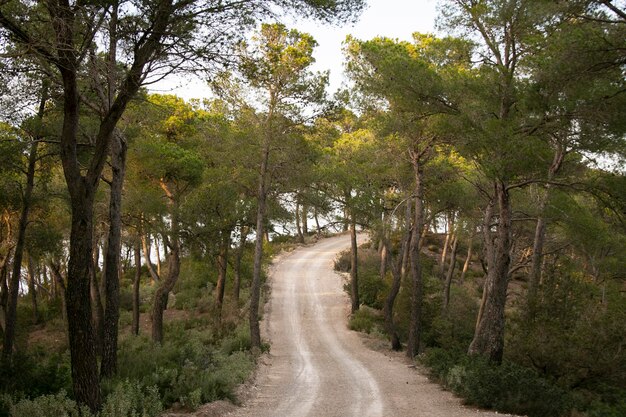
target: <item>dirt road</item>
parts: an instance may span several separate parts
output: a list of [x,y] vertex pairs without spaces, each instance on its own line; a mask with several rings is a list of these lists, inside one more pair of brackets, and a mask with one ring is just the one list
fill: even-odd
[[350,302],[342,288],[342,278],[333,271],[333,261],[337,253],[349,246],[349,237],[345,235],[322,240],[313,246],[300,248],[278,261],[273,272],[271,282],[271,298],[263,328],[264,337],[271,340],[271,352],[260,369],[254,386],[244,406],[228,416],[237,417],[400,417],[404,416],[437,417],[490,416],[502,415],[463,407],[458,399],[431,383],[397,355],[390,355],[372,350],[364,345],[360,336],[346,328]]

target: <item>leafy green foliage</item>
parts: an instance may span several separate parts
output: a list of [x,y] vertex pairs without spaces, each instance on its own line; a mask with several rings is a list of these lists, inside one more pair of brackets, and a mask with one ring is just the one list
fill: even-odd
[[348,326],[351,330],[367,333],[369,334],[374,332],[376,333],[380,333],[383,326],[383,319],[381,315],[375,313],[369,309],[365,308],[361,308],[353,314],[350,318]]
[[459,395],[469,404],[532,417],[548,417],[565,416],[572,407],[571,396],[553,381],[541,377],[535,371],[515,364],[511,362],[505,362],[501,365],[496,365],[482,358],[471,358],[464,355],[438,349],[432,349],[419,359],[430,368],[431,375]]
[[31,398],[37,396],[57,393],[61,390],[69,390],[71,387],[71,380],[70,369],[67,355],[54,354],[49,356],[43,351],[37,351],[29,354],[23,353],[16,353],[16,355],[11,363],[3,363],[0,369],[0,393],[3,393]]
[[107,397],[102,410],[94,415],[85,407],[81,407],[68,397],[65,391],[61,391],[57,394],[40,396],[32,400],[25,399],[11,405],[11,416],[16,417],[24,416],[43,417],[157,417],[162,411],[162,406],[158,392],[155,387],[145,388],[136,383],[125,381],[117,385],[112,393]]
[[138,381],[141,386],[146,387],[156,386],[165,408],[177,402],[189,409],[194,409],[206,402],[227,398],[235,401],[234,388],[246,379],[254,366],[254,359],[247,350],[250,345],[249,338],[243,334],[245,327],[241,326],[236,333],[220,341],[216,339],[216,335],[208,328],[185,329],[183,323],[167,327],[170,335],[162,345],[155,345],[148,338],[142,337],[127,339],[121,346],[119,361],[120,372],[116,380],[125,380]]
[[[388,290],[388,283],[380,279],[379,270],[379,256],[375,250],[361,247],[359,250],[358,264],[359,278],[359,291],[361,303],[375,309],[382,309],[385,294]],[[335,270],[346,272],[350,272],[350,251],[342,251],[335,261]],[[349,286],[346,286],[346,291],[349,292]]]

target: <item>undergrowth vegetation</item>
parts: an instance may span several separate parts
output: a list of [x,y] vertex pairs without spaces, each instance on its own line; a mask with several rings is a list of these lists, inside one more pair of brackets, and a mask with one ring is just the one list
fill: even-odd
[[[221,399],[237,402],[235,389],[249,377],[255,365],[255,355],[251,351],[251,344],[245,310],[248,299],[252,257],[251,250],[244,252],[241,268],[242,286],[238,304],[231,299],[233,272],[228,271],[225,302],[219,315],[215,306],[216,267],[209,261],[188,258],[182,263],[181,278],[170,296],[165,323],[165,336],[162,344],[154,343],[150,337],[148,313],[156,285],[146,282],[141,286],[140,295],[142,317],[139,337],[130,333],[132,303],[131,290],[133,267],[126,271],[121,282],[121,296],[120,338],[118,352],[118,372],[116,376],[102,381],[103,407],[96,416],[76,403],[72,390],[71,372],[64,323],[59,321],[60,309],[56,300],[48,307],[46,298],[41,300],[40,311],[52,313],[42,315],[42,321],[34,326],[27,318],[32,316],[26,297],[20,303],[20,316],[24,320],[19,337],[19,349],[11,362],[0,365],[0,417],[155,417],[168,409],[194,410],[202,404]],[[270,253],[279,252],[279,248],[267,247]],[[280,248],[288,248],[289,242],[282,242]],[[143,277],[149,275],[144,266]]]
[[[530,304],[522,297],[512,298],[507,309],[507,325],[505,357],[500,366],[481,357],[469,357],[467,351],[473,337],[480,303],[482,277],[477,271],[467,274],[464,282],[454,281],[451,290],[450,303],[446,309],[442,308],[443,281],[436,274],[436,245],[432,244],[428,255],[422,254],[424,289],[424,299],[421,324],[422,343],[419,361],[426,369],[431,378],[461,397],[466,404],[531,417],[620,417],[626,415],[626,354],[623,349],[626,332],[626,305],[621,286],[607,284],[601,290],[572,269],[564,268],[547,273],[536,301]],[[359,248],[359,290],[363,293],[361,309],[350,317],[349,329],[385,337],[381,308],[390,286],[390,272],[382,281],[379,274],[380,257],[376,250],[368,245]],[[394,318],[402,342],[408,339],[408,291],[401,291],[395,303]],[[349,272],[350,256],[348,251],[340,254],[335,263],[335,270]]]

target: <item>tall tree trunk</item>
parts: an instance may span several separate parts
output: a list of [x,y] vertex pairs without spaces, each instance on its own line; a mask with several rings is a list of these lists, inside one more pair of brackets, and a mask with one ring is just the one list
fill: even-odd
[[[25,242],[26,232],[28,224],[28,217],[32,202],[32,194],[34,187],[34,181],[37,158],[38,140],[34,140],[31,145],[28,161],[26,184],[22,198],[22,205],[17,233],[17,239],[14,252],[13,261],[13,268],[8,287],[8,294],[5,323],[3,347],[2,357],[7,360],[11,358],[14,349],[15,333],[17,321],[17,304],[19,292],[19,287]],[[45,84],[42,87],[41,99],[38,112],[38,119],[42,120],[45,108],[45,102],[47,99],[47,88]]]
[[302,204],[301,207],[301,216],[302,232],[305,237],[308,233],[308,207],[306,204]]
[[124,179],[127,148],[126,143],[120,132],[116,132],[111,143],[111,162],[112,176],[109,205],[109,231],[104,262],[106,266],[104,279],[106,284],[105,291],[105,304],[103,334],[103,345],[101,367],[100,373],[102,378],[112,377],[117,371],[117,358],[119,311],[119,290],[120,268],[121,235],[122,225],[122,192]]
[[[95,410],[99,409],[101,402],[101,396],[98,375],[96,341],[96,337],[92,323],[92,310],[90,292],[91,272],[93,268],[92,248],[93,218],[93,197],[96,191],[92,189],[85,193],[89,198],[75,198],[72,202],[72,220],[70,242],[70,251],[68,265],[68,282],[66,288],[66,296],[68,331],[72,369],[72,377],[74,394],[79,402],[88,405],[90,409]],[[87,189],[88,185],[78,186]]]
[[497,180],[494,185],[498,211],[498,220],[495,240],[491,254],[487,256],[488,268],[486,283],[486,297],[483,311],[474,336],[468,351],[469,355],[478,355],[483,356],[497,363],[501,362],[503,354],[504,341],[505,309],[509,275],[511,240],[511,206],[508,189],[503,181]]
[[[542,275],[543,253],[547,225],[545,215],[545,209],[550,197],[551,185],[549,182],[545,187],[544,193],[540,196],[540,200],[538,206],[538,215],[533,244],[533,251],[531,261],[531,270],[529,282],[528,300],[532,303],[536,300],[537,291],[541,281]],[[557,142],[555,152],[552,163],[548,171],[548,180],[552,181],[560,169],[562,165],[566,152],[565,147],[559,142]]]
[[62,275],[60,265],[55,263],[50,263],[50,270],[52,274],[54,280],[56,284],[60,289],[59,293],[61,301],[62,309],[62,320],[67,328],[67,306],[65,293],[66,289],[65,281]]
[[300,204],[296,202],[295,211],[295,220],[297,232],[298,240],[299,243],[304,243],[304,237],[302,231],[302,229],[300,223]]
[[139,238],[134,247],[135,273],[133,283],[132,296],[133,302],[132,321],[131,330],[133,335],[139,335],[140,319],[140,294],[141,268],[141,246]]
[[146,234],[142,234],[141,239],[144,257],[145,262],[153,283],[160,281],[160,273],[154,269],[154,267],[151,261],[150,254],[151,249],[150,244],[150,238],[149,234],[145,233]]
[[171,238],[172,247],[168,254],[168,273],[165,279],[161,280],[160,284],[155,293],[154,297],[152,313],[152,338],[153,342],[161,344],[163,341],[163,314],[167,307],[168,297],[178,279],[180,271],[180,262],[178,237]]
[[316,225],[316,234],[318,238],[321,236],[321,229],[318,216],[318,212],[316,207],[314,207],[314,218]]
[[38,306],[38,301],[37,297],[38,293],[36,279],[37,281],[37,273],[34,260],[32,256],[28,255],[27,267],[28,279],[28,287],[29,293],[31,300],[31,305],[33,312],[33,323],[37,324],[40,322],[40,318]]
[[240,237],[239,244],[235,253],[234,266],[234,275],[233,292],[235,306],[239,304],[241,284],[241,266],[242,258],[244,253],[246,241],[248,233],[248,228],[242,225],[240,228]]
[[351,295],[351,312],[354,313],[359,310],[360,304],[358,282],[358,248],[357,244],[356,221],[354,213],[352,212],[350,222],[351,250],[351,268],[350,273],[351,281],[350,279]]
[[387,271],[387,266],[389,259],[389,253],[386,242],[384,237],[382,240],[381,238],[381,246],[379,255],[380,257],[379,272],[379,276],[381,280],[381,281],[385,279]]
[[180,273],[180,252],[179,229],[179,212],[178,201],[175,197],[166,183],[162,180],[160,185],[167,197],[171,220],[171,235],[168,241],[170,245],[170,249],[167,256],[168,264],[168,273],[166,278],[162,280],[154,295],[152,314],[152,340],[156,343],[162,344],[163,338],[163,314],[167,307],[169,295],[177,281]]
[[269,141],[267,138],[263,150],[257,195],[257,214],[255,247],[253,273],[251,289],[249,319],[251,342],[251,347],[261,349],[261,338],[259,322],[259,307],[260,299],[263,246],[264,225],[266,210],[267,188],[267,176],[270,150],[269,145]]
[[[157,237],[155,237],[154,243],[156,255],[156,272],[158,276],[161,276],[162,266],[161,258],[160,253],[160,248],[159,241]],[[165,254],[166,256],[167,254],[167,246],[164,246]]]
[[546,227],[546,220],[542,212],[545,209],[547,197],[546,195],[539,204],[540,213],[536,225],[533,243],[533,250],[531,260],[531,268],[529,280],[528,299],[529,302],[535,302],[537,293],[541,280],[542,272],[543,250],[545,241]]
[[[390,338],[391,342],[391,346],[393,350],[397,351],[401,349],[401,344],[398,332],[393,319],[393,313],[395,301],[399,292],[402,280],[402,267],[406,253],[406,249],[409,247],[411,239],[411,221],[412,213],[410,199],[407,200],[405,232],[396,259],[393,259],[392,251],[387,247],[387,251],[390,255],[391,267],[393,278],[392,284],[384,304],[383,311],[386,331]],[[388,240],[384,240],[384,245],[388,247],[389,243]]]
[[230,245],[230,231],[224,231],[221,239],[219,251],[217,256],[218,276],[216,288],[216,305],[218,312],[218,316],[221,317],[222,308],[224,299],[226,281],[228,248]]
[[456,263],[456,258],[458,243],[458,235],[455,235],[453,239],[451,251],[450,256],[450,263],[448,268],[444,285],[443,298],[443,305],[442,307],[444,311],[447,311],[450,299],[450,289]]
[[6,323],[6,318],[8,298],[8,293],[9,291],[7,282],[8,276],[7,278],[8,273],[9,261],[11,254],[10,255],[11,250],[8,250],[6,255],[4,258],[0,267],[0,328],[4,334]]
[[92,309],[92,320],[95,333],[96,350],[99,356],[102,354],[102,350],[104,333],[104,310],[102,306],[102,295],[100,291],[100,286],[97,279],[96,270],[99,256],[96,248],[96,250],[89,269],[90,283],[90,293]]
[[439,268],[439,273],[441,278],[443,279],[444,275],[447,257],[448,249],[450,246],[450,239],[452,239],[454,231],[454,213],[450,212],[447,216],[446,235],[444,243],[442,250]]
[[465,278],[467,272],[471,263],[471,260],[473,248],[473,234],[472,234],[469,239],[468,244],[468,248],[466,257],[461,274],[460,279],[461,282],[463,282]]
[[54,298],[54,293],[52,287],[52,283],[49,278],[46,265],[45,264],[41,264],[39,271],[40,278],[39,281],[41,285],[48,289],[47,294],[47,300],[50,300]]
[[421,316],[423,292],[423,285],[420,255],[421,250],[420,241],[420,234],[424,224],[423,191],[423,168],[418,155],[413,153],[412,158],[412,163],[414,172],[415,188],[415,207],[414,214],[413,231],[411,235],[410,250],[411,288],[410,317],[409,331],[407,343],[407,357],[412,358],[419,354],[421,330]]

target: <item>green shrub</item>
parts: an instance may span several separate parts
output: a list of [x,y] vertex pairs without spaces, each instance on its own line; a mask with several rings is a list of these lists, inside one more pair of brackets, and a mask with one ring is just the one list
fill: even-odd
[[334,270],[346,273],[350,271],[351,267],[351,255],[350,250],[346,250],[339,253],[334,261]]
[[163,409],[160,397],[156,387],[144,387],[136,382],[129,382],[128,380],[119,384],[107,398],[102,410],[97,417],[155,417],[159,415]]
[[[428,347],[441,347],[445,349],[463,352],[466,351],[473,338],[475,327],[475,322],[478,311],[478,305],[476,301],[464,288],[452,287],[449,306],[445,313],[436,313],[429,326],[424,326],[428,328],[428,332],[424,336],[424,340]],[[436,302],[433,307],[439,307],[440,303]]]
[[119,298],[120,310],[125,311],[132,311],[133,307],[133,299],[132,288],[121,287],[120,289]]
[[245,351],[249,351],[251,347],[251,341],[249,332],[246,325],[240,325],[235,331],[232,335],[222,340],[220,350],[221,354],[229,355],[235,352]]
[[540,289],[538,300],[511,317],[507,341],[507,357],[514,362],[536,369],[548,378],[557,379],[560,385],[577,395],[577,408],[589,415],[611,415],[612,411],[585,411],[590,410],[620,409],[620,403],[626,403],[626,394],[623,389],[626,385],[626,352],[623,347],[626,330],[626,301],[620,285],[608,283],[603,296],[599,288],[575,272],[569,271],[565,268],[547,273]]
[[64,390],[54,395],[46,395],[40,396],[32,400],[26,399],[22,400],[11,406],[11,417],[88,417],[92,416],[88,409],[79,407],[76,402],[68,398]]
[[621,417],[626,416],[626,398],[622,398],[618,403],[611,404],[607,403],[597,400],[586,406],[584,411],[587,417]]
[[18,417],[147,417],[157,417],[162,411],[162,406],[156,387],[144,388],[139,384],[126,381],[118,385],[115,389],[106,399],[101,411],[94,416],[86,407],[79,407],[74,400],[68,398],[65,391],[61,391],[57,394],[40,396],[34,399],[23,399],[15,404],[11,404],[11,417]]
[[43,395],[56,393],[62,390],[71,390],[71,375],[68,355],[53,354],[46,357],[47,352],[40,350],[28,353],[16,352],[11,363],[3,363],[0,367],[0,393],[19,394],[29,398]]
[[[359,248],[358,257],[358,288],[361,303],[376,309],[382,309],[389,286],[388,281],[380,279],[380,257],[376,250],[363,245]],[[340,253],[334,262],[334,269],[340,272],[350,272],[351,268],[351,253],[349,249]],[[348,292],[350,291],[349,284],[344,288]]]
[[381,315],[377,315],[368,309],[361,308],[352,315],[349,322],[349,326],[348,326],[351,330],[368,333],[372,333],[374,331],[383,327],[383,319]]
[[241,325],[221,340],[216,340],[216,334],[207,326],[204,319],[198,319],[166,325],[165,342],[161,345],[155,345],[147,337],[132,337],[122,342],[119,357],[120,378],[138,381],[142,387],[156,386],[165,408],[177,403],[188,409],[194,409],[203,403],[220,399],[234,399],[234,388],[247,378],[254,366],[254,358],[248,352],[250,340],[245,326]]
[[491,408],[503,412],[525,415],[532,417],[554,417],[567,415],[573,407],[571,394],[551,380],[543,378],[531,369],[520,366],[510,362],[505,362],[501,365],[494,364],[482,358],[472,357],[439,349],[430,350],[421,358],[422,362],[431,369],[431,373],[448,388],[463,398],[466,403],[486,408]]

